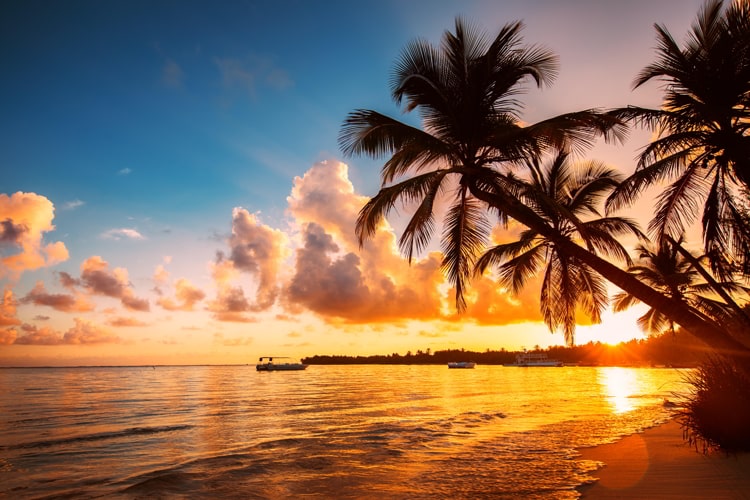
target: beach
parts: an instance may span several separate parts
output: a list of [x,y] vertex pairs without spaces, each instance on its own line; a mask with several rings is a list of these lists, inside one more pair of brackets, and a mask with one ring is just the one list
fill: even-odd
[[702,454],[683,440],[681,427],[675,419],[650,429],[642,433],[632,435],[614,443],[579,450],[583,459],[601,462],[605,465],[593,474],[599,481],[579,488],[583,499],[659,499],[665,498],[684,499],[750,499],[750,454],[727,455],[720,453]]

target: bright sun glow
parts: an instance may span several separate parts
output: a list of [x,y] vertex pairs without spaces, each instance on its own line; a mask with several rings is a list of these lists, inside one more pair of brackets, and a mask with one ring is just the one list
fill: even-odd
[[638,384],[634,372],[628,369],[619,367],[607,367],[600,370],[600,380],[604,395],[608,400],[613,409],[614,413],[619,414],[633,410],[636,406],[633,402],[632,395],[636,393]]
[[602,315],[602,323],[595,325],[579,326],[576,331],[576,344],[584,344],[592,341],[614,345],[634,339],[645,339],[648,335],[642,331],[637,324],[637,318],[643,314],[646,309],[642,306],[637,306],[626,311],[615,314],[609,311],[605,311]]

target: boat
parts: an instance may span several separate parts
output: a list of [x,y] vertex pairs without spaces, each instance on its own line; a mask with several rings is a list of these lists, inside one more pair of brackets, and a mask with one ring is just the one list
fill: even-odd
[[292,358],[284,357],[260,357],[256,366],[256,371],[281,371],[304,370],[306,369],[308,365],[302,363]]
[[532,367],[560,367],[564,365],[563,361],[548,358],[546,353],[530,353],[524,350],[524,352],[517,354],[515,363],[505,366]]
[[466,361],[463,361],[459,362],[449,362],[448,364],[448,368],[457,368],[470,369],[475,367],[475,363],[474,362]]

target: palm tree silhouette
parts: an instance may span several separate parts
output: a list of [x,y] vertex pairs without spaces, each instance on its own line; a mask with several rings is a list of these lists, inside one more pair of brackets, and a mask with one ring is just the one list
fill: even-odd
[[608,207],[615,209],[634,202],[646,188],[668,181],[672,182],[658,198],[657,209],[649,227],[658,240],[666,235],[676,239],[698,217],[702,203],[702,222],[705,251],[710,259],[712,270],[724,279],[729,278],[737,263],[747,269],[750,252],[750,224],[746,216],[748,190],[750,183],[750,15],[750,1],[734,1],[724,9],[721,0],[710,0],[702,8],[682,49],[663,25],[656,25],[658,46],[657,61],[643,69],[634,82],[635,88],[653,80],[664,81],[664,101],[661,110],[633,107],[616,110],[613,114],[630,122],[654,129],[658,135],[641,153],[635,173],[622,183],[609,200]]
[[[631,234],[641,238],[645,237],[633,221],[620,217],[600,217],[598,211],[601,202],[620,181],[622,176],[601,163],[590,161],[576,168],[569,162],[567,153],[559,153],[547,166],[540,166],[537,158],[527,161],[530,177],[528,181],[518,180],[520,198],[561,235],[570,240],[583,242],[591,251],[620,259],[627,264],[632,264],[627,251],[616,238],[617,235]],[[551,332],[562,328],[567,345],[573,345],[577,310],[582,310],[596,323],[600,322],[601,313],[608,303],[608,295],[604,278],[569,252],[533,229],[527,229],[521,233],[517,241],[494,246],[484,253],[477,261],[475,274],[483,274],[488,267],[496,267],[500,283],[514,293],[518,293],[528,280],[543,270],[543,277],[540,300],[542,316]],[[598,218],[587,220],[591,215]]]
[[[681,238],[675,242],[664,239],[658,246],[642,244],[635,249],[639,256],[637,264],[630,267],[629,271],[654,288],[678,300],[685,302],[688,306],[722,324],[728,324],[740,321],[735,312],[724,302],[712,298],[718,287],[737,294],[746,294],[744,287],[734,282],[709,283],[703,279],[694,262],[697,258],[693,256],[686,257]],[[674,331],[674,323],[663,312],[651,307],[647,312],[638,319],[638,324],[644,331],[655,334],[670,330]],[[637,298],[626,292],[619,292],[613,299],[614,311],[622,311],[639,302]]]
[[355,227],[360,244],[373,235],[381,222],[401,201],[416,207],[398,243],[409,260],[428,245],[435,229],[435,203],[440,193],[451,197],[441,237],[444,270],[456,290],[456,307],[460,312],[466,308],[464,294],[477,259],[487,245],[492,215],[502,223],[512,218],[555,245],[557,250],[577,259],[578,264],[588,266],[622,289],[626,290],[718,348],[748,353],[748,348],[683,303],[654,290],[611,262],[595,255],[592,239],[585,249],[555,227],[521,197],[520,185],[499,168],[526,168],[528,161],[559,150],[581,151],[599,137],[609,140],[620,140],[626,131],[618,117],[592,110],[563,114],[531,125],[521,124],[522,105],[518,98],[528,78],[540,86],[550,82],[556,73],[556,59],[552,53],[537,46],[521,46],[521,22],[506,24],[493,39],[457,18],[454,32],[445,32],[440,48],[420,39],[407,45],[395,67],[391,82],[392,98],[408,112],[416,110],[421,114],[422,128],[415,127],[372,110],[355,110],[346,117],[338,141],[345,155],[389,156],[381,170],[382,188],[361,210]]

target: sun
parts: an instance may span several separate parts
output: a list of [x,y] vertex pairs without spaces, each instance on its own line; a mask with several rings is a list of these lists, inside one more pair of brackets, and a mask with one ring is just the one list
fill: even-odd
[[602,315],[602,323],[593,325],[578,326],[576,330],[576,343],[583,344],[590,342],[599,342],[614,345],[636,339],[645,339],[648,335],[640,329],[637,323],[637,318],[645,312],[645,307],[635,307],[622,312],[614,313],[609,310],[605,311]]

